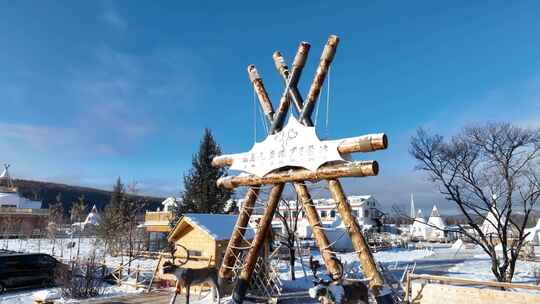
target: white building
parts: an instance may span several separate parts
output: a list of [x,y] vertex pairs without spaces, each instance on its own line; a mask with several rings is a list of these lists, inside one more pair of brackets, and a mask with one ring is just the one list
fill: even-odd
[[4,165],[4,168],[2,174],[0,174],[0,208],[16,208],[20,209],[24,208],[31,209],[41,209],[42,201],[35,201],[27,199],[19,195],[17,188],[13,185],[9,171],[9,165]]
[[[327,228],[325,231],[326,236],[333,245],[333,250],[348,250],[352,249],[352,244],[343,224],[341,222],[337,209],[336,202],[332,199],[314,199],[313,202],[318,213],[323,226]],[[363,196],[349,196],[348,200],[351,206],[352,214],[357,220],[364,230],[376,225],[376,220],[381,217],[382,213],[377,209],[378,203],[370,194]],[[297,215],[296,201],[288,201],[289,206],[280,203],[278,212],[288,219],[295,219],[298,215],[297,231],[298,237],[304,239],[312,238],[312,228],[305,214],[301,211]],[[286,232],[282,222],[276,215],[271,223],[274,231]],[[302,211],[302,208],[297,209]]]
[[[9,173],[9,165],[6,164],[0,176],[0,228],[6,229],[8,233],[18,234],[22,233],[29,235],[40,230],[44,230],[47,226],[48,218],[48,209],[41,209],[42,201],[34,201],[23,197],[18,193],[18,188],[14,186]],[[17,222],[16,225],[9,224]]]

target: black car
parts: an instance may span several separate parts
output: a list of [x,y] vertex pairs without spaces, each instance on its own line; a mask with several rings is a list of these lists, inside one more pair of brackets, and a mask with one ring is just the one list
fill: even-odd
[[55,279],[55,275],[62,265],[62,264],[50,255],[38,253],[37,254],[17,253],[9,252],[11,253],[2,252],[0,255],[0,293],[3,293],[6,289],[11,288],[38,286],[50,286],[54,285]]

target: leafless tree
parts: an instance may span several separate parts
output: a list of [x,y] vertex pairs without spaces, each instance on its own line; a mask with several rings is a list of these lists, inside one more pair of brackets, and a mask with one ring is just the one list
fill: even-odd
[[283,228],[281,234],[277,235],[277,239],[287,248],[289,261],[290,275],[291,280],[295,280],[295,274],[294,269],[296,257],[297,230],[302,208],[298,200],[288,200],[282,199],[278,210],[275,214],[277,218],[281,221]]
[[[78,233],[77,251],[76,255],[78,259],[80,253],[81,231],[82,227],[79,225],[81,224],[84,218],[84,213],[87,207],[87,204],[85,203],[85,199],[84,195],[82,195],[76,200],[78,201],[73,202],[72,206],[70,210],[70,216],[71,222],[72,224],[76,223],[80,224],[76,227],[72,226],[72,228],[79,230]],[[71,252],[70,255],[71,257]]]
[[[440,191],[448,201],[455,203],[456,207],[464,216],[469,229],[463,224],[457,224],[459,232],[481,247],[491,257],[491,269],[497,280],[503,282],[512,282],[517,259],[526,237],[525,228],[529,217],[540,195],[540,184],[538,163],[540,151],[540,134],[538,130],[522,128],[506,123],[490,123],[483,126],[473,126],[465,128],[457,135],[446,141],[439,135],[432,135],[420,128],[412,139],[410,152],[418,162],[417,169],[426,172],[432,182],[439,186]],[[495,247],[500,244],[503,253],[497,253]]]
[[132,259],[136,257],[142,248],[142,241],[143,235],[141,235],[141,231],[137,228],[138,224],[138,216],[143,213],[146,203],[136,195],[140,192],[135,181],[128,186],[128,194],[124,198],[120,213],[122,218],[123,226],[125,230],[125,241],[127,245],[129,259],[128,262],[128,269],[130,268]]
[[58,228],[63,222],[63,218],[64,212],[63,205],[61,201],[61,194],[59,193],[56,198],[56,202],[49,204],[49,213],[48,217],[49,219],[49,223],[47,229],[49,239],[53,242],[51,250],[51,255],[55,255],[56,240],[56,236]]

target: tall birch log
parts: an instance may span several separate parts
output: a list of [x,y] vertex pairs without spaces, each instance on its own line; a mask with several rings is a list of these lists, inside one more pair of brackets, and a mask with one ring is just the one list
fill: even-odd
[[356,251],[360,260],[362,268],[366,278],[369,280],[369,286],[372,290],[375,296],[379,296],[379,292],[383,285],[384,281],[376,266],[376,264],[368,245],[362,233],[361,228],[357,221],[352,214],[350,205],[338,180],[334,179],[328,181],[331,194],[336,203],[339,214],[349,234],[352,241],[353,247]]
[[262,217],[258,225],[257,231],[251,245],[244,263],[243,268],[240,274],[233,293],[233,303],[242,303],[246,295],[250,280],[255,267],[260,250],[264,243],[273,218],[284,188],[284,184],[280,183],[273,186],[270,192],[266,208]]
[[299,168],[269,173],[262,177],[251,175],[228,176],[218,179],[217,186],[229,189],[233,189],[240,186],[252,186],[292,182],[312,181],[315,182],[324,179],[333,179],[343,177],[357,177],[374,176],[378,174],[378,163],[375,161],[356,161],[350,162],[331,164],[321,166],[317,171],[313,171],[306,169]]
[[219,274],[219,278],[221,282],[231,279],[233,273],[232,270],[235,264],[236,258],[239,254],[240,250],[239,248],[245,243],[243,242],[246,229],[249,228],[249,220],[252,214],[260,189],[259,187],[250,187],[245,196],[240,213],[238,216],[233,232],[228,244],[222,263]]
[[[388,140],[386,134],[382,133],[370,134],[361,136],[342,139],[338,140],[340,143],[338,147],[338,152],[343,155],[361,152],[370,152],[388,148]],[[236,160],[240,160],[250,153],[238,153],[236,154],[225,154],[215,157],[212,161],[212,166],[218,167],[231,166]]]
[[342,276],[341,270],[338,266],[336,257],[331,251],[330,243],[323,230],[319,215],[315,207],[312,199],[305,184],[300,182],[298,182],[293,184],[303,206],[304,212],[312,229],[314,237],[330,276],[334,279],[338,279]]

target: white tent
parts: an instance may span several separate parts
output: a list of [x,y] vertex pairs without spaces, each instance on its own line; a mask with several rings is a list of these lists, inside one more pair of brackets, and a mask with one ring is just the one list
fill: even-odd
[[430,238],[438,240],[443,240],[445,236],[443,231],[447,228],[446,224],[440,215],[438,210],[436,206],[434,204],[432,211],[432,212],[428,220],[428,225],[431,229]]
[[93,207],[83,223],[85,225],[89,225],[87,224],[93,225],[95,226],[99,224],[100,216],[98,212],[97,208],[94,204]]
[[525,229],[525,233],[529,233],[529,235],[527,235],[526,240],[527,241],[535,245],[540,245],[540,219],[539,219],[535,227],[529,228],[530,229]]
[[[499,222],[498,217],[499,219],[498,211],[495,205],[494,203],[486,216],[484,222],[482,223],[481,230],[486,236],[493,235],[491,236],[498,235],[499,228],[497,227]],[[506,217],[502,216],[500,218],[500,222],[504,224],[505,218]]]
[[413,237],[426,240],[429,234],[430,230],[430,229],[425,220],[422,216],[422,212],[419,208],[417,215],[411,228],[411,233]]

